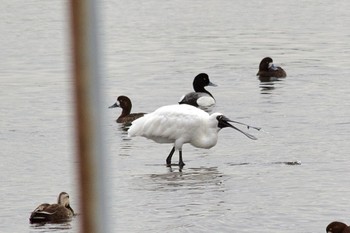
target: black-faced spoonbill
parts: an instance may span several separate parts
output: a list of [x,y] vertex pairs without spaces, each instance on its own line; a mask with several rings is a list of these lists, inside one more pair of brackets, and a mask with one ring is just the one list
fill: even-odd
[[188,104],[199,108],[209,113],[210,113],[215,105],[215,100],[213,96],[210,92],[205,89],[206,86],[217,86],[209,80],[209,76],[205,73],[199,73],[194,79],[193,84],[193,88],[195,92],[191,92],[185,95],[180,99],[179,104]]
[[218,133],[222,128],[229,127],[236,129],[251,139],[256,140],[254,136],[242,131],[229,123],[230,122],[241,124],[255,129],[260,130],[260,128],[252,127],[242,123],[230,120],[220,113],[214,113],[210,115],[204,111],[190,105],[184,104],[182,105],[174,105],[164,106],[159,108],[153,112],[145,115],[142,117],[134,121],[128,131],[128,135],[131,137],[136,136],[142,136],[160,143],[173,143],[174,146],[167,158],[166,161],[167,166],[171,166],[171,162],[172,156],[175,150],[179,150],[179,165],[181,169],[185,165],[182,158],[182,148],[183,144],[188,143],[195,147],[208,149],[216,145],[218,138]]

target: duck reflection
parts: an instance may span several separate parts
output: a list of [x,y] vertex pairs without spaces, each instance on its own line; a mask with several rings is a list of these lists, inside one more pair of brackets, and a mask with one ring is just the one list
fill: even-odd
[[263,82],[259,85],[261,92],[261,94],[271,94],[271,93],[275,88],[274,83],[272,82]]
[[38,223],[32,224],[29,226],[37,231],[38,229],[39,231],[37,232],[55,231],[69,230],[72,229],[72,225],[71,222],[63,222],[61,223]]
[[276,89],[276,85],[281,85],[283,83],[284,79],[280,79],[272,77],[259,77],[260,82],[259,86],[261,91],[261,94],[272,94],[272,91]]

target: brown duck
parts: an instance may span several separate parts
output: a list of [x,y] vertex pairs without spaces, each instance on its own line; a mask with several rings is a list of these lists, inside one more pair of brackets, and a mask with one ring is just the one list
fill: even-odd
[[70,207],[69,196],[66,192],[61,192],[58,197],[58,199],[57,204],[52,204],[44,203],[38,206],[31,214],[29,219],[31,224],[32,223],[36,223],[55,222],[53,223],[69,221],[74,216],[74,212],[72,208]]
[[280,67],[273,64],[273,59],[269,57],[266,57],[262,59],[259,65],[259,70],[257,74],[257,77],[258,75],[260,79],[277,78],[285,78],[287,75],[285,71]]
[[122,112],[121,115],[117,118],[116,122],[119,123],[130,123],[136,119],[142,117],[142,116],[147,113],[129,113],[131,112],[132,104],[130,99],[126,96],[120,96],[117,98],[117,102],[108,108],[113,108],[118,107],[122,108]]
[[332,222],[327,226],[326,231],[328,233],[350,233],[350,227],[348,226],[344,223],[336,221]]

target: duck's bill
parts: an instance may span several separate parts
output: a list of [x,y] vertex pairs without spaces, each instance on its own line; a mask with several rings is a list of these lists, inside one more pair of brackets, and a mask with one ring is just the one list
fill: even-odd
[[120,106],[116,103],[108,107],[111,108],[115,108]]
[[271,63],[269,63],[269,69],[276,70],[278,70],[278,68],[275,64]]
[[215,87],[218,86],[210,81],[209,82],[208,86],[213,86]]

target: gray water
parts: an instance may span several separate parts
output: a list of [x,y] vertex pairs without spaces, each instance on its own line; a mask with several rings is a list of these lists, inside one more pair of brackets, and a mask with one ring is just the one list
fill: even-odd
[[[349,160],[350,98],[349,78],[350,74],[350,2],[346,0],[335,1],[226,1],[222,0],[188,1],[107,1],[101,4],[102,19],[100,31],[103,44],[105,117],[108,170],[108,211],[112,232],[324,232],[327,224],[335,219],[350,224],[350,164]],[[61,191],[70,193],[72,206],[79,214],[74,134],[72,86],[70,75],[71,64],[67,5],[65,1],[30,1],[4,0],[1,7],[0,118],[0,178],[0,232],[79,232],[80,216],[65,224],[29,225],[28,218],[31,211],[41,202],[54,202]],[[224,129],[220,132],[218,144],[209,150],[195,148],[189,145],[184,145],[183,154],[186,165],[181,173],[176,166],[171,170],[163,165],[172,145],[157,144],[144,138],[128,138],[125,129],[115,121],[121,109],[108,109],[118,95],[128,95],[133,102],[133,112],[150,112],[161,106],[176,103],[183,94],[192,90],[193,76],[205,71],[218,86],[208,88],[218,101],[215,111],[221,112],[230,118],[264,128],[259,132],[248,130],[259,139],[254,141],[231,129]],[[264,56],[270,56],[287,71],[288,76],[285,80],[261,84],[255,75],[260,61]]]

